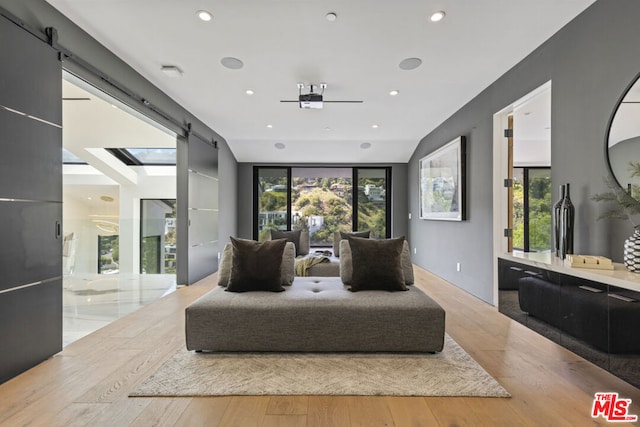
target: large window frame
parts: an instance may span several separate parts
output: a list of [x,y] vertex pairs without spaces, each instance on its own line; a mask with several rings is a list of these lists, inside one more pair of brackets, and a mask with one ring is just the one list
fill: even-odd
[[[550,251],[552,246],[551,223],[549,225],[549,247],[544,249],[532,249],[531,239],[530,214],[531,210],[530,203],[530,171],[548,171],[550,180],[551,167],[547,166],[515,166],[514,171],[519,169],[522,170],[523,204],[523,243],[522,247],[517,247],[514,238],[514,249],[523,251],[524,252],[541,252]],[[549,209],[549,215],[551,215],[551,202],[550,200]],[[514,233],[515,231],[515,217],[514,219]],[[516,213],[514,207],[514,218]],[[549,188],[549,196],[551,192]]]
[[338,168],[350,169],[352,173],[352,231],[358,231],[358,184],[359,176],[358,171],[363,170],[384,170],[385,180],[385,236],[375,236],[378,238],[391,238],[392,212],[392,194],[391,190],[392,186],[391,179],[393,169],[389,166],[338,166],[325,165],[321,166],[253,166],[253,240],[259,240],[259,225],[260,203],[259,196],[260,170],[274,170],[279,169],[286,170],[287,183],[286,206],[286,226],[287,230],[291,230],[293,225],[292,210],[292,169],[303,168],[309,169]]

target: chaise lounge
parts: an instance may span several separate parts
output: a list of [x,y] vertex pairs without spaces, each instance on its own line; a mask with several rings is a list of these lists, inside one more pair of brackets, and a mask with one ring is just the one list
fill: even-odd
[[231,293],[218,286],[186,308],[186,343],[189,350],[223,351],[326,352],[437,352],[443,349],[445,312],[435,301],[414,286],[407,292],[362,291],[354,293],[349,291],[339,277],[296,277],[290,288],[281,293],[263,292]]
[[404,292],[390,292],[375,290],[350,291],[345,273],[350,269],[344,268],[351,262],[347,241],[341,243],[341,277],[296,277],[284,292],[226,292],[223,286],[216,287],[186,308],[186,349],[200,351],[315,352],[440,352],[444,343],[445,312],[436,302],[418,288],[411,286]]

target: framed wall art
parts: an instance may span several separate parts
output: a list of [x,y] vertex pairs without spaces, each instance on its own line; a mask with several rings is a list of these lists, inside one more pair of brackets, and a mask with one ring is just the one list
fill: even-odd
[[420,218],[431,220],[461,221],[465,219],[464,193],[465,189],[465,137],[461,136],[419,160],[419,178]]

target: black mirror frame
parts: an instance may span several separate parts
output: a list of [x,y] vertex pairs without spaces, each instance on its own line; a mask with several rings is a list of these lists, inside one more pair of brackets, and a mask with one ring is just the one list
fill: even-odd
[[618,187],[626,191],[626,189],[622,187],[619,181],[612,168],[609,155],[609,142],[611,130],[612,125],[614,120],[623,101],[630,91],[640,80],[640,73],[638,73],[627,86],[617,101],[616,106],[608,121],[606,135],[605,133],[604,148],[605,161],[607,168],[608,172],[610,176]]

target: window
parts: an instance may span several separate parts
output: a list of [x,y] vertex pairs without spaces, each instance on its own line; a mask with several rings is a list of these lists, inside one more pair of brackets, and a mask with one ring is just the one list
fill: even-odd
[[148,166],[152,165],[169,166],[176,166],[176,148],[108,148],[107,150],[122,162],[129,166]]
[[98,235],[98,274],[112,274],[119,273],[119,235],[110,235],[108,236]]
[[539,252],[551,250],[551,216],[552,212],[551,199],[551,168],[520,167],[514,169],[513,202],[513,248],[529,252]]
[[390,222],[391,216],[386,213],[390,212],[390,198],[387,198],[387,190],[389,187],[389,170],[385,168],[358,168],[356,171],[358,187],[357,188],[358,193],[356,206],[357,208],[357,229],[362,230],[369,230],[373,231],[374,235],[381,237],[390,236]]
[[145,274],[176,274],[176,199],[142,199],[140,211],[140,273]]
[[390,237],[390,168],[309,167],[299,168],[277,167],[255,167],[254,172],[255,189],[254,194],[254,238],[260,241],[268,240],[270,230],[275,229],[280,230],[297,229],[308,230],[310,234],[310,245],[315,246],[332,246],[334,231],[372,230],[377,238]]
[[352,169],[348,168],[293,168],[291,181],[292,229],[301,229],[310,231],[310,246],[330,246],[333,242],[333,235],[335,231],[352,231],[353,227],[352,189],[353,185]]
[[62,156],[63,164],[75,164],[86,165],[87,163],[83,160],[65,148],[62,148]]
[[257,240],[261,241],[268,240],[271,230],[287,230],[289,222],[289,216],[290,196],[288,183],[290,174],[289,168],[260,168],[257,175],[255,193],[257,197],[257,236]]

